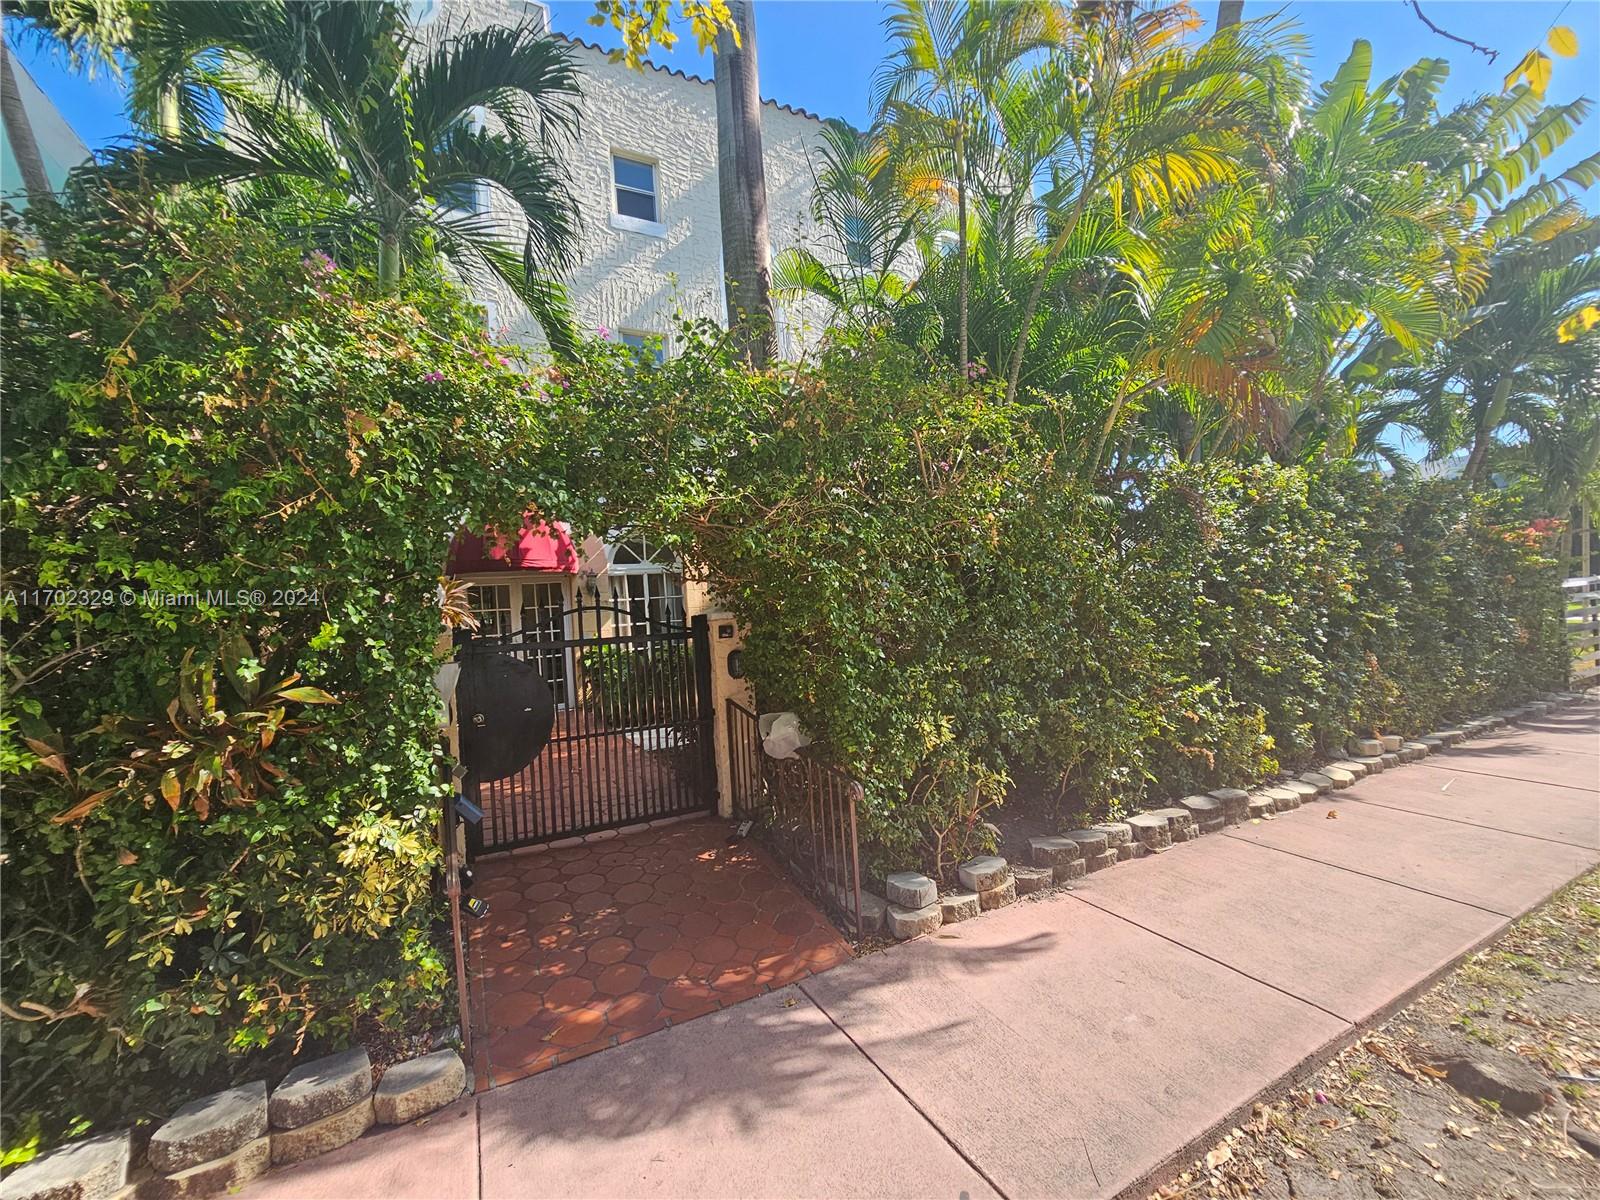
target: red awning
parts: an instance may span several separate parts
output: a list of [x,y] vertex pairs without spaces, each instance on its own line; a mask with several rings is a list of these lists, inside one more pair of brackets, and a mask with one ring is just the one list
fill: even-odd
[[505,536],[490,531],[486,537],[460,531],[451,544],[445,573],[453,576],[499,571],[537,571],[575,574],[578,569],[578,555],[570,536],[570,526],[564,522],[548,523],[525,515],[521,533],[513,546]]

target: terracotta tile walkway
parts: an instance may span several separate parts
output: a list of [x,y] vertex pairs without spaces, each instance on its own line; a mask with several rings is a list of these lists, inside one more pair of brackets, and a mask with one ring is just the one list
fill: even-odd
[[487,859],[477,864],[474,893],[492,906],[488,918],[471,924],[469,946],[477,1087],[496,1086],[716,1010],[837,965],[851,957],[851,949],[829,921],[752,841],[726,846],[727,822],[701,820],[629,834],[594,844]]

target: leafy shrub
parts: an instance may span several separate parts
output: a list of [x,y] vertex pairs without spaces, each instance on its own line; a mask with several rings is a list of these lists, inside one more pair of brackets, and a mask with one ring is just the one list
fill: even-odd
[[616,645],[585,648],[581,658],[584,675],[592,690],[590,702],[594,712],[606,723],[636,727],[681,722],[696,688],[692,657],[670,646],[659,652]]
[[173,1098],[252,1072],[300,1047],[348,1037],[357,1015],[442,1017],[449,960],[431,933],[438,811],[435,671],[443,549],[462,522],[507,521],[531,502],[581,523],[590,515],[560,483],[572,438],[558,440],[560,388],[547,397],[485,343],[480,316],[439,279],[393,295],[233,214],[218,195],[180,200],[85,196],[58,216],[41,211],[48,257],[25,230],[0,233],[6,397],[3,625],[9,664],[3,734],[5,873],[5,1140],[53,1134],[80,1118],[124,1120],[163,1112]]
[[[992,842],[995,806],[1020,795],[1068,826],[1203,788],[1246,783],[1340,746],[1356,731],[1407,731],[1558,683],[1563,676],[1554,565],[1516,519],[1516,497],[1471,495],[1455,484],[1391,482],[1349,465],[1171,464],[1140,476],[1112,496],[1092,494],[1057,462],[1049,408],[1007,403],[998,388],[942,370],[914,351],[871,335],[842,336],[792,372],[752,377],[729,372],[719,346],[701,330],[664,371],[631,375],[628,458],[670,479],[637,514],[651,531],[673,541],[747,627],[745,659],[764,710],[796,709],[827,752],[864,783],[863,841],[875,868],[920,862],[938,874]],[[606,353],[573,366],[569,386],[595,398],[620,394],[621,359]]]

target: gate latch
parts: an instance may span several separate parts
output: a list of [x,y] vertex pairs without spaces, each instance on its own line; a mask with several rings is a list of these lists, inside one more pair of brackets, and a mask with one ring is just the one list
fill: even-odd
[[486,727],[486,718],[482,712],[472,714],[472,722],[474,727],[481,728]]

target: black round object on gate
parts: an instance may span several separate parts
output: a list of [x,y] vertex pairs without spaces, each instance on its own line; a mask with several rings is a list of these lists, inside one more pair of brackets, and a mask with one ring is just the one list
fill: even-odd
[[555,704],[550,684],[536,664],[489,646],[469,643],[462,649],[456,696],[461,757],[471,783],[479,784],[512,776],[533,761],[549,742],[555,718]]

